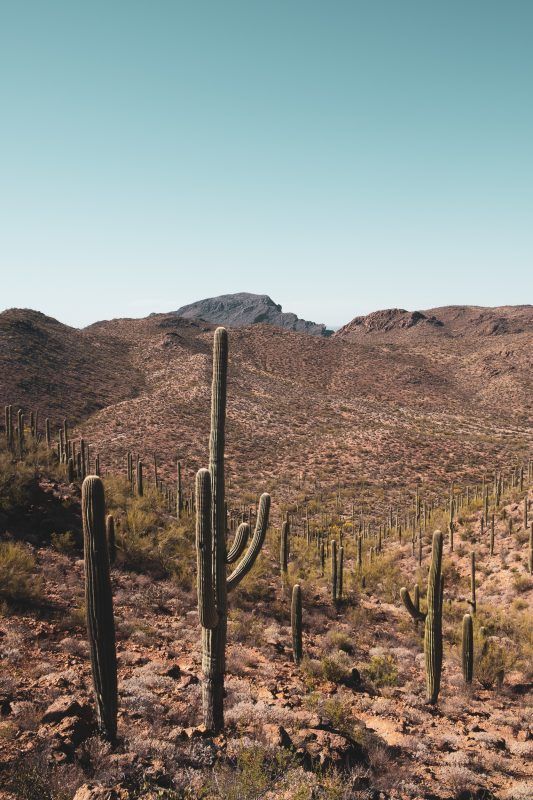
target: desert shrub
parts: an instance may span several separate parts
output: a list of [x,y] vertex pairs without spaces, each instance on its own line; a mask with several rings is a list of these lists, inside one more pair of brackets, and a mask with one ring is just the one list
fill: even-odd
[[396,555],[390,554],[382,554],[374,559],[372,564],[365,564],[363,571],[366,583],[366,590],[373,594],[378,594],[383,601],[390,602],[396,602],[399,595],[400,588],[404,585],[404,580],[397,563],[397,559]]
[[317,691],[311,693],[304,698],[305,707],[321,716],[330,720],[335,729],[361,743],[364,737],[364,731],[357,723],[352,714],[352,700],[350,695],[343,694],[340,690],[334,697],[325,697],[321,692]]
[[34,557],[30,550],[22,544],[11,542],[0,542],[0,596],[8,601],[21,602],[29,602],[38,600],[41,595],[41,581],[36,575],[36,565]]
[[70,531],[63,533],[52,533],[51,540],[52,545],[58,552],[66,554],[72,554],[76,549],[76,542],[74,534]]
[[378,655],[372,657],[368,665],[365,666],[364,673],[373,684],[378,687],[397,685],[398,673],[396,662],[391,654],[382,656]]
[[349,654],[353,654],[354,648],[353,639],[345,633],[340,631],[330,631],[327,636],[327,642],[333,649],[337,649]]
[[0,509],[5,510],[9,510],[14,507],[21,505],[27,500],[29,490],[35,474],[35,468],[25,461],[16,461],[8,451],[4,450],[0,452]]
[[336,683],[341,682],[346,678],[347,672],[346,668],[334,657],[325,656],[321,662],[321,674],[324,679]]
[[489,689],[496,685],[501,686],[503,682],[505,675],[512,667],[516,661],[516,654],[510,649],[500,645],[494,638],[481,640],[479,649],[474,661],[474,675],[484,688]]
[[523,593],[529,590],[532,586],[533,582],[530,576],[523,574],[517,574],[513,579],[513,587],[515,591],[519,593]]
[[[255,743],[247,743],[239,749],[232,763],[224,763],[215,767],[214,776],[215,785],[217,790],[215,797],[222,797],[226,800],[258,800],[279,784],[283,788],[293,756],[285,750],[278,748],[273,748]],[[221,786],[224,792],[219,794]]]

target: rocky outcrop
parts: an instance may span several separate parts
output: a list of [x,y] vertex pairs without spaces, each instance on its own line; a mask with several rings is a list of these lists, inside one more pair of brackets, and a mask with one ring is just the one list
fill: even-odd
[[337,331],[335,335],[338,339],[348,335],[390,332],[397,330],[405,330],[416,326],[441,327],[443,323],[435,316],[428,316],[420,311],[409,311],[402,309],[386,309],[371,313],[365,316],[358,316]]
[[316,336],[329,336],[333,333],[323,325],[298,318],[296,314],[282,311],[281,305],[277,304],[267,295],[259,295],[243,292],[204,299],[182,307],[174,313],[178,316],[190,319],[201,319],[205,321],[230,327],[243,327],[255,324],[264,323],[289,330],[301,332]]

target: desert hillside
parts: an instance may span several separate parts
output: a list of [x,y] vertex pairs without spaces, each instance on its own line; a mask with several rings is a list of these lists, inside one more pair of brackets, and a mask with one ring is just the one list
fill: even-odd
[[[533,349],[533,307],[482,309],[470,307],[434,309],[405,325],[412,315],[399,311],[378,312],[350,323],[327,340],[260,324],[232,330],[230,356],[231,403],[228,408],[228,465],[235,488],[258,491],[258,484],[275,491],[279,481],[294,480],[303,471],[310,486],[317,480],[324,486],[373,481],[394,495],[406,481],[418,478],[443,489],[454,475],[479,477],[487,463],[503,462],[511,455],[526,457],[532,446],[531,353]],[[170,315],[99,322],[82,330],[70,328],[34,312],[13,309],[0,315],[0,394],[4,401],[39,410],[42,419],[49,415],[56,427],[65,416],[77,424],[94,451],[100,453],[103,467],[123,468],[126,451],[133,450],[151,464],[155,453],[166,477],[171,481],[178,456],[190,481],[195,471],[206,463],[209,413],[210,350],[213,325]]]

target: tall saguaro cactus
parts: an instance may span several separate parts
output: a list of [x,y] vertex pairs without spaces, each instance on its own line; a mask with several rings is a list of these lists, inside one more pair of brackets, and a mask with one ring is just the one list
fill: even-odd
[[442,615],[443,583],[441,573],[443,537],[441,531],[436,531],[433,535],[432,552],[432,558],[428,580],[427,603],[427,613],[425,621],[425,633],[424,644],[427,688],[427,702],[434,705],[437,701],[440,687],[442,664]]
[[109,741],[114,742],[116,738],[117,724],[117,667],[112,594],[106,533],[104,488],[101,479],[96,476],[89,476],[83,481],[82,492],[82,515],[84,538],[85,593],[87,625],[98,725],[101,732]]
[[223,707],[226,639],[227,635],[227,593],[237,586],[252,567],[263,544],[268,524],[270,497],[267,493],[261,496],[253,537],[243,557],[230,575],[225,574],[230,559],[236,561],[245,546],[249,532],[249,525],[240,526],[233,546],[227,554],[224,465],[225,426],[228,349],[227,330],[219,328],[215,331],[214,342],[211,419],[211,429],[209,445],[209,470],[201,469],[196,475],[196,538],[198,577],[197,581],[199,616],[202,629],[202,660],[203,682],[202,688],[204,719],[207,729],[217,732],[223,729],[224,722]]
[[403,586],[400,591],[400,595],[406,609],[415,621],[425,621],[425,628],[424,645],[427,689],[427,702],[433,705],[437,702],[440,686],[442,663],[442,614],[443,580],[441,574],[443,537],[441,531],[434,531],[432,545],[432,557],[428,579],[427,604],[427,613],[422,612],[419,607],[418,598],[413,602],[407,589]]

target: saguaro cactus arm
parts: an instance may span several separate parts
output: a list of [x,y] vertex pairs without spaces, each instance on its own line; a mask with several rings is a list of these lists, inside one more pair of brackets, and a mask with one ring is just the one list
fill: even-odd
[[253,537],[247,550],[243,558],[235,569],[227,579],[227,590],[230,591],[236,587],[250,570],[255,562],[263,544],[267,531],[271,497],[268,493],[263,493],[260,499],[257,519]]
[[251,526],[247,523],[241,523],[238,528],[232,545],[226,556],[226,564],[233,564],[240,557],[244,550],[251,534]]
[[405,607],[408,612],[415,621],[425,621],[426,617],[426,614],[418,609],[417,609],[411,598],[408,590],[405,586],[400,589],[400,596]]
[[204,628],[211,629],[215,628],[218,623],[218,617],[214,600],[212,561],[212,519],[211,496],[211,477],[208,469],[201,469],[197,472],[195,485],[196,497],[196,524],[197,580],[198,606],[200,623]]

